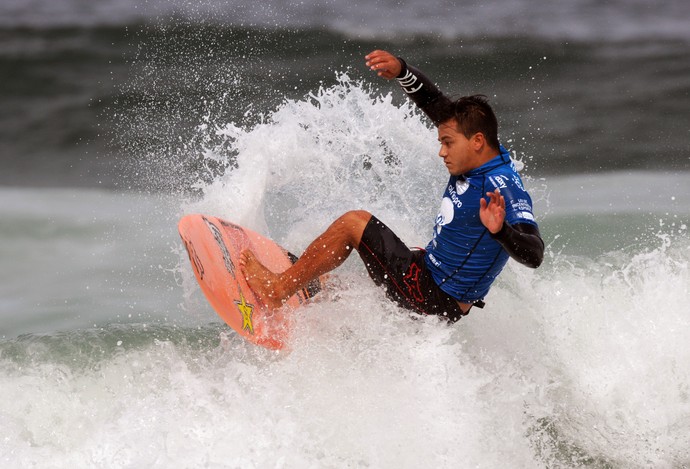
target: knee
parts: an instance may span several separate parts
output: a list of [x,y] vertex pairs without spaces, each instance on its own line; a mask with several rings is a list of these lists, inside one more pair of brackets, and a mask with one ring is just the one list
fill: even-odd
[[338,220],[343,226],[354,229],[356,231],[363,231],[372,216],[368,211],[362,210],[355,210],[353,211],[349,211],[342,215]]
[[336,225],[342,230],[346,232],[351,244],[355,247],[359,246],[359,241],[367,225],[372,217],[372,214],[364,210],[356,210],[347,212],[340,217],[336,222]]
[[363,210],[354,210],[347,212],[340,217],[343,221],[353,225],[361,224],[366,225],[373,215],[367,211]]

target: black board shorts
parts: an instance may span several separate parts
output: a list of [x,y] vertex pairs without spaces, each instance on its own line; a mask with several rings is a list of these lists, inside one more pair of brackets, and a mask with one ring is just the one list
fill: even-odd
[[423,315],[437,315],[453,323],[465,315],[456,300],[441,290],[435,282],[426,266],[424,249],[410,249],[385,225],[373,216],[365,228],[359,245],[358,252],[363,261],[370,276],[376,284],[385,288],[388,297],[401,306]]

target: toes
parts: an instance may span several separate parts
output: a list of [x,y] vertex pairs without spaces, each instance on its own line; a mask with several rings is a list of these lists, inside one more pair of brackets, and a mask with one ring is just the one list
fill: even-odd
[[239,258],[239,262],[242,267],[244,267],[249,263],[250,263],[252,259],[252,255],[251,251],[246,250],[241,252]]

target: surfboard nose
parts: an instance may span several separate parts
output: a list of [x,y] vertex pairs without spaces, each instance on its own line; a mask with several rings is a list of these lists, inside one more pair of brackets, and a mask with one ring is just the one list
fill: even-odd
[[179,220],[178,225],[178,231],[181,237],[184,239],[188,236],[194,225],[197,224],[202,217],[202,215],[198,214],[189,214],[184,216]]

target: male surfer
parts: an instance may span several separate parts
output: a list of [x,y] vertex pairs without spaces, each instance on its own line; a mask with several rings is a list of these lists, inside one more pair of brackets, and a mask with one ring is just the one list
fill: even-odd
[[353,249],[357,250],[374,282],[385,287],[387,295],[400,305],[421,314],[433,314],[454,322],[468,313],[472,306],[483,306],[483,300],[491,285],[510,257],[534,269],[542,263],[544,246],[532,210],[532,202],[522,183],[508,152],[498,141],[496,118],[485,97],[480,95],[449,99],[421,72],[386,51],[376,50],[366,56],[366,65],[384,79],[396,79],[407,95],[422,109],[438,128],[439,153],[450,174],[433,231],[433,236],[425,250],[410,250],[395,234],[373,215],[365,211],[350,211],[338,218],[328,229],[309,245],[298,261],[283,273],[276,274],[265,268],[249,250],[242,253],[240,264],[251,288],[271,307],[277,307],[309,282],[341,265]]

